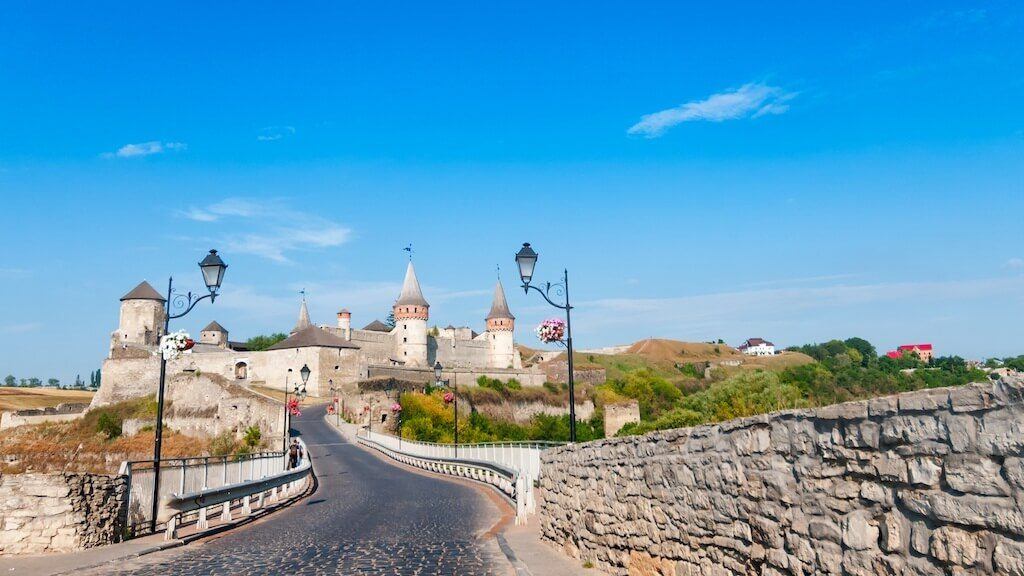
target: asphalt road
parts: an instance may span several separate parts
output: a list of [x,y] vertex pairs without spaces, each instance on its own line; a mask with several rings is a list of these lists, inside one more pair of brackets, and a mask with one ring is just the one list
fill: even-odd
[[311,407],[292,423],[309,447],[319,484],[315,494],[259,521],[203,542],[146,556],[112,567],[108,566],[88,574],[158,574],[162,576],[218,574],[229,575],[254,574],[423,575],[473,575],[506,574],[509,567],[492,539],[479,537],[497,520],[500,511],[476,489],[394,466],[352,444],[348,444],[323,421],[324,407]]

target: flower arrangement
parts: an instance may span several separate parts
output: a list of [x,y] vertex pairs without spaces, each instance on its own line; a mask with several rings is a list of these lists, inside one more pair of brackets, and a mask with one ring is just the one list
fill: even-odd
[[443,399],[446,404],[450,404],[454,401],[455,397],[454,393],[450,391],[446,391],[443,396]]
[[333,403],[328,405],[327,412],[328,415],[334,415],[336,411]]
[[395,403],[391,405],[391,410],[393,413],[397,413],[402,411],[402,407],[399,403]]
[[288,402],[287,408],[291,416],[300,416],[301,414],[299,407],[299,400],[296,398],[290,398]]
[[165,335],[161,339],[158,353],[162,355],[165,360],[172,360],[177,358],[185,351],[194,347],[195,343],[184,330]]
[[542,322],[537,326],[536,331],[538,337],[542,342],[549,343],[555,343],[563,340],[565,332],[565,322],[557,318],[550,318]]

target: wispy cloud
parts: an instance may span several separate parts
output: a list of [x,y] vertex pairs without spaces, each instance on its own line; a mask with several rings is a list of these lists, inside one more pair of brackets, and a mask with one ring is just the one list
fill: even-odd
[[280,140],[285,137],[295,134],[296,130],[293,126],[269,126],[260,130],[256,138],[259,141],[267,142]]
[[0,333],[7,334],[22,334],[37,331],[43,327],[42,323],[34,322],[24,323],[0,325]]
[[279,263],[290,263],[289,253],[340,246],[351,238],[351,228],[318,215],[290,209],[284,202],[277,200],[258,200],[242,198],[229,198],[204,207],[192,207],[181,213],[185,217],[198,222],[209,223],[231,221],[226,229],[230,229],[231,224],[237,224],[237,231],[226,233],[215,240],[223,251],[260,256]]
[[0,279],[23,279],[29,277],[31,273],[29,270],[18,268],[0,268]]
[[759,287],[778,286],[827,282],[856,278],[859,275],[853,274],[834,274],[830,275],[826,275],[803,277],[763,281],[745,284],[744,287]]
[[698,121],[718,122],[746,118],[755,118],[766,115],[775,115],[785,113],[789,108],[788,102],[797,96],[797,93],[763,83],[748,83],[738,88],[714,94],[702,100],[692,101],[676,107],[645,115],[628,130],[628,134],[654,138],[663,135],[669,128],[685,122]]
[[1024,258],[1014,257],[1009,259],[1008,259],[1004,265],[1006,268],[1015,269],[1024,269]]
[[735,291],[671,298],[630,299],[626,298],[602,299],[576,304],[589,328],[643,324],[657,333],[671,332],[681,326],[718,326],[725,323],[762,324],[782,319],[799,317],[808,310],[846,308],[864,305],[906,302],[950,302],[1019,295],[1024,288],[1024,278],[1017,277],[934,282],[912,282],[798,287]]
[[115,152],[109,152],[101,155],[106,158],[126,158],[141,157],[164,153],[170,151],[182,151],[187,149],[187,145],[183,143],[177,142],[148,141],[147,142],[128,144],[120,148]]

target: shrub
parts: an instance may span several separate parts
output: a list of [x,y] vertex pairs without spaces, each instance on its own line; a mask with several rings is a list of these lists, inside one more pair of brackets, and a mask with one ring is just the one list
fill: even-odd
[[244,437],[243,437],[245,446],[249,448],[255,448],[260,442],[262,438],[261,431],[258,426],[249,426],[244,432]]
[[229,432],[225,432],[211,439],[209,446],[209,451],[212,456],[226,456],[232,454],[235,448],[235,443],[233,435]]
[[105,435],[108,440],[118,437],[122,434],[122,419],[113,413],[104,411],[98,415],[96,427],[96,431]]

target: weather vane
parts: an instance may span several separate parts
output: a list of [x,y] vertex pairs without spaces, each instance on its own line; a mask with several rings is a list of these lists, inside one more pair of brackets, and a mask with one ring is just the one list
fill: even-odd
[[302,300],[305,301],[306,297],[306,291],[304,288],[300,290],[300,293],[302,297]]
[[413,250],[412,243],[409,243],[403,250],[408,252],[409,254],[409,259],[411,262],[413,254]]

